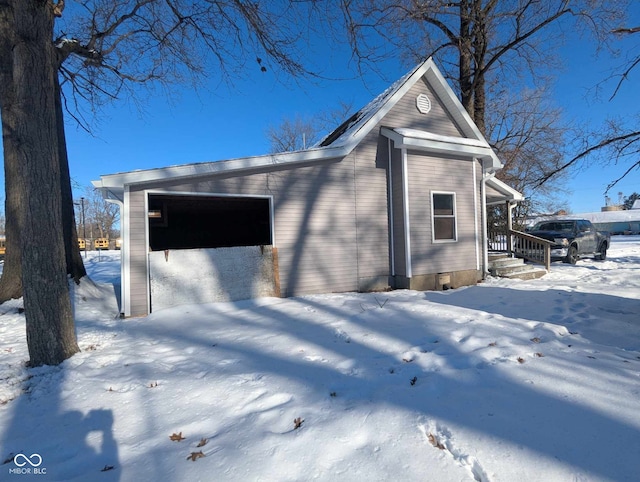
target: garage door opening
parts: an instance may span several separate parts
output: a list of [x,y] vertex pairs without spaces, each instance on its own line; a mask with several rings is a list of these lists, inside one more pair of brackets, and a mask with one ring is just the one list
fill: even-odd
[[270,207],[270,199],[263,198],[214,196],[162,195],[149,194],[149,232],[150,250],[155,251],[173,249],[217,248],[228,247],[272,245],[272,237]]
[[149,194],[148,202],[150,251],[149,255],[150,307],[152,311],[185,304],[240,300],[268,296],[279,296],[279,285],[277,263],[277,249],[273,247],[270,198],[231,196],[212,196]]

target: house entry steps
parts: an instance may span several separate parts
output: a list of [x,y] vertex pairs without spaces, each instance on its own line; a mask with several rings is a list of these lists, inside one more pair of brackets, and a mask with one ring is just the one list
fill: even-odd
[[511,257],[504,253],[494,254],[489,253],[489,271],[492,276],[513,279],[519,279],[526,280],[537,279],[547,274],[546,270],[531,264],[527,264],[523,259]]

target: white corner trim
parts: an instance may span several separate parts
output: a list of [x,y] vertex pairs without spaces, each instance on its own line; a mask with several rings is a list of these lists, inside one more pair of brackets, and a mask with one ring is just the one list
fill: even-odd
[[123,199],[123,207],[121,211],[121,235],[122,239],[121,252],[121,301],[122,305],[121,310],[125,317],[131,316],[131,274],[130,251],[130,194],[128,186],[124,188]]
[[476,259],[476,270],[480,270],[480,255],[479,248],[480,242],[478,228],[479,228],[478,211],[479,213],[478,198],[478,184],[476,163],[479,162],[475,158],[472,165],[473,185],[474,186],[473,191],[474,200],[473,204],[474,212],[474,236]]
[[403,187],[403,206],[405,238],[405,265],[406,277],[411,279],[412,275],[411,239],[410,238],[411,234],[409,217],[410,213],[409,204],[408,168],[407,158],[408,160],[407,149],[401,149],[402,163],[401,167]]

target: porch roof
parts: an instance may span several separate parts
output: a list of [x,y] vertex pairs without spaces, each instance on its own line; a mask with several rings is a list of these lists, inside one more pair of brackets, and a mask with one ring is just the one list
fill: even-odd
[[524,195],[493,176],[491,176],[486,181],[486,199],[487,205],[493,205],[508,202],[519,202],[525,199]]

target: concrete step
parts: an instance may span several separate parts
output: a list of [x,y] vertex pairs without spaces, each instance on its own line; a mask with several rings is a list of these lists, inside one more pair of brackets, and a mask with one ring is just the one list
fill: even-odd
[[526,265],[527,269],[506,274],[500,275],[500,277],[511,279],[531,280],[540,278],[547,274],[547,271],[543,268],[537,268],[530,265]]
[[531,264],[525,264],[524,260],[520,258],[513,258],[505,255],[495,256],[490,256],[489,269],[490,273],[494,276],[512,279],[521,279],[525,280],[536,279],[544,276],[547,272],[546,270]]
[[524,260],[521,258],[503,257],[488,261],[490,269],[506,267],[513,266],[519,266],[524,264]]

